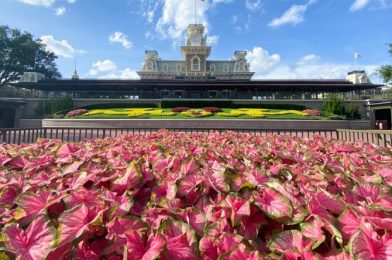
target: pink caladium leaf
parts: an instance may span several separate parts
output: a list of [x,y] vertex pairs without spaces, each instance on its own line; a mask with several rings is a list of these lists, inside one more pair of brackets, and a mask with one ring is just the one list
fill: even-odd
[[137,166],[135,161],[133,161],[127,168],[125,173],[121,176],[112,182],[113,184],[112,190],[116,192],[120,195],[121,195],[127,190],[132,191],[130,190],[138,189],[143,179],[142,175],[139,170]]
[[67,156],[75,154],[76,152],[80,150],[80,147],[78,147],[72,144],[63,144],[59,149],[57,152],[57,155],[60,157],[67,157]]
[[82,187],[77,190],[71,192],[69,196],[64,199],[65,202],[68,207],[68,208],[72,208],[78,205],[83,204],[87,207],[89,208],[96,207],[102,207],[104,203],[99,197],[100,193],[99,191],[95,192],[92,192]]
[[146,231],[148,227],[148,225],[142,221],[142,220],[135,217],[130,216],[126,216],[124,217],[116,218],[111,222],[107,224],[108,234],[109,232],[108,236],[111,240],[112,239],[117,236],[118,237],[125,237],[125,234],[131,231],[142,232]]
[[224,172],[226,168],[223,165],[216,161],[214,161],[211,166],[212,167],[208,169],[206,173],[207,178],[206,181],[206,186],[210,186],[213,189],[218,192],[227,192],[231,189],[228,183],[226,183],[225,176]]
[[250,207],[250,216],[246,216],[242,217],[238,231],[240,235],[241,235],[245,238],[251,240],[255,240],[257,237],[260,229],[263,224],[267,224],[266,218],[264,214],[255,206],[252,204]]
[[60,217],[58,221],[59,221],[59,226],[58,230],[59,234],[59,245],[62,245],[78,238],[85,232],[90,231],[90,227],[95,225],[99,226],[102,221],[102,211],[95,209],[89,209],[86,205],[82,204],[64,212]]
[[143,260],[158,259],[161,255],[164,249],[165,245],[165,239],[160,234],[156,234],[156,235],[147,239],[138,232],[134,231],[126,234],[127,245],[126,246],[129,260]]
[[159,185],[153,189],[151,197],[151,200],[155,201],[156,200],[160,200],[158,199],[164,198],[169,200],[173,200],[176,196],[177,191],[177,187],[175,183],[166,181],[165,182]]
[[23,209],[26,215],[24,215],[28,218],[34,217],[41,213],[46,209],[52,205],[60,201],[65,195],[57,194],[53,194],[51,191],[47,190],[43,190],[43,191],[35,193],[35,194],[31,192],[27,192],[23,193],[21,197],[19,197],[18,201],[18,205],[19,205],[21,209]]
[[350,251],[350,255],[352,259],[392,259],[392,239],[391,235],[384,234],[381,238],[369,223],[364,223],[361,227],[359,231],[351,237],[349,245]]
[[291,220],[293,215],[293,209],[289,200],[277,191],[271,188],[266,188],[261,191],[253,193],[255,203],[266,215],[275,220],[279,222],[283,223],[287,222]]
[[309,248],[311,244],[310,241],[306,240],[298,230],[290,230],[281,232],[274,236],[268,244],[269,249],[274,252],[278,252],[284,255],[286,259],[317,259],[317,257],[311,252]]
[[189,260],[196,260],[199,258],[198,257],[187,241],[186,234],[180,234],[180,235],[173,237],[167,237],[166,240],[166,251],[167,259],[176,260],[180,260],[184,259]]
[[322,259],[327,260],[350,260],[350,254],[342,250],[340,250],[335,252],[330,252],[322,257],[324,258]]
[[240,224],[241,218],[244,216],[250,216],[250,204],[249,200],[246,200],[240,197],[235,197],[231,195],[230,195],[226,197],[226,201],[228,205],[231,209],[231,221],[233,226]]
[[320,219],[316,218],[310,223],[302,223],[300,224],[301,230],[302,235],[312,240],[313,246],[312,244],[312,249],[316,249],[319,245],[325,241],[325,235],[322,229],[324,225],[324,224]]
[[339,227],[341,231],[343,238],[345,241],[349,241],[350,237],[355,233],[357,232],[360,225],[362,221],[361,220],[357,213],[351,209],[347,208],[339,217],[338,219]]
[[17,225],[13,224],[5,228],[4,233],[7,238],[7,243],[10,250],[17,255],[17,259],[24,260],[35,260],[44,258],[50,251],[52,246],[55,239],[56,233],[54,227],[52,227],[48,219],[42,216],[38,216],[29,226],[26,231],[22,229]]
[[339,199],[335,197],[331,194],[324,190],[317,192],[316,195],[317,201],[325,208],[331,212],[335,214],[340,214],[343,212],[344,208],[344,202]]
[[28,166],[30,162],[28,158],[29,157],[23,156],[18,156],[7,162],[8,167],[13,170],[22,170],[27,166]]

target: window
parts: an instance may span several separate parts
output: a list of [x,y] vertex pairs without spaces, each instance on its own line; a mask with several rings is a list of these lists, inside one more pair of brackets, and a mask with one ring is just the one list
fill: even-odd
[[230,65],[226,64],[224,66],[224,72],[228,72],[229,70],[229,66]]
[[239,64],[239,71],[245,71],[245,62],[244,61],[240,61]]
[[192,71],[200,71],[200,58],[198,56],[194,56],[192,59],[191,65]]
[[149,71],[153,71],[153,62],[151,61],[147,61],[146,64],[146,70]]
[[163,65],[163,69],[162,69],[164,72],[168,72],[168,66],[169,65],[165,64]]
[[211,64],[210,66],[210,70],[211,72],[215,72],[216,68],[215,64]]
[[181,72],[182,70],[182,65],[181,64],[177,64],[176,69],[177,72]]

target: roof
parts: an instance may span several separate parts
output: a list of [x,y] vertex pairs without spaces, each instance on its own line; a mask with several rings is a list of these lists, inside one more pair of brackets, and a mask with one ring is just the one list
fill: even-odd
[[344,80],[252,80],[217,80],[211,79],[197,80],[155,80],[151,79],[135,80],[116,80],[112,79],[104,80],[100,79],[90,80],[76,80],[64,79],[62,80],[42,80],[37,83],[31,83],[23,82],[14,84],[15,87],[48,91],[111,91],[149,90],[170,89],[203,90],[219,89],[236,90],[265,91],[278,92],[282,91],[297,92],[344,92],[358,90],[372,89],[380,87],[382,85],[370,84],[359,84],[355,85],[348,81]]
[[370,107],[381,107],[388,106],[392,106],[392,100],[387,101],[381,102],[380,102],[367,105]]

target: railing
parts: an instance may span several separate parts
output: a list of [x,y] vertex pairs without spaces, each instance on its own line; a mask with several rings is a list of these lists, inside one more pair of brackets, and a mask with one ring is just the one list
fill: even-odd
[[[147,135],[155,132],[161,129],[156,128],[139,128],[141,129],[133,128],[41,128],[19,129],[11,128],[13,129],[0,129],[0,139],[3,143],[12,144],[32,143],[40,138],[59,139],[65,141],[77,142],[89,139],[93,139],[97,138],[102,139],[108,137],[115,137],[124,134],[140,134]],[[175,132],[197,133],[222,132],[231,131],[239,133],[249,133],[257,135],[279,134],[284,134],[308,138],[312,138],[314,134],[328,138],[337,138],[337,132],[334,130],[291,130],[283,129],[272,130],[258,129],[256,130],[250,129],[187,129],[172,128],[167,130]]]
[[[4,143],[11,144],[32,143],[40,138],[59,139],[64,141],[79,142],[88,139],[102,139],[108,137],[115,137],[124,134],[138,134],[147,135],[155,132],[161,129],[156,128],[41,128],[19,129],[11,128],[13,129],[0,129],[0,141]],[[349,142],[362,141],[385,147],[392,146],[392,130],[356,130],[348,129],[328,130],[296,130],[278,129],[274,130],[262,129],[202,129],[185,129],[174,128],[166,130],[175,132],[198,133],[221,132],[231,131],[239,133],[249,133],[257,135],[282,134],[307,138],[311,138],[315,135],[321,136],[326,138],[330,138],[342,140]]]
[[338,129],[337,131],[338,135],[338,139],[348,141],[348,142],[363,141],[377,145],[383,147],[392,146],[392,130],[363,130],[343,129]]

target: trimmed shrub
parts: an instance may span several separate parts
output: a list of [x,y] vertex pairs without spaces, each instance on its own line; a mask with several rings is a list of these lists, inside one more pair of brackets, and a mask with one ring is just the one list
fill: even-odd
[[322,114],[322,112],[318,110],[314,109],[308,109],[301,111],[311,116],[321,116]]
[[192,108],[186,107],[176,107],[172,109],[172,112],[177,112],[175,113],[180,112],[184,112],[189,110]]
[[218,107],[204,107],[203,110],[209,112],[213,113],[222,112],[222,109]]
[[84,109],[76,109],[78,110],[73,110],[67,113],[66,116],[67,117],[72,117],[82,115],[88,112],[88,110]]
[[290,110],[302,110],[300,111],[307,109],[307,107],[302,105],[290,104],[282,104],[256,103],[250,104],[252,103],[246,104],[239,104],[233,103],[231,107],[229,108],[251,108],[270,109]]
[[161,108],[165,108],[186,107],[193,108],[212,107],[217,107],[230,108],[232,105],[232,101],[210,100],[212,101],[202,100],[162,100],[160,104],[161,104]]

